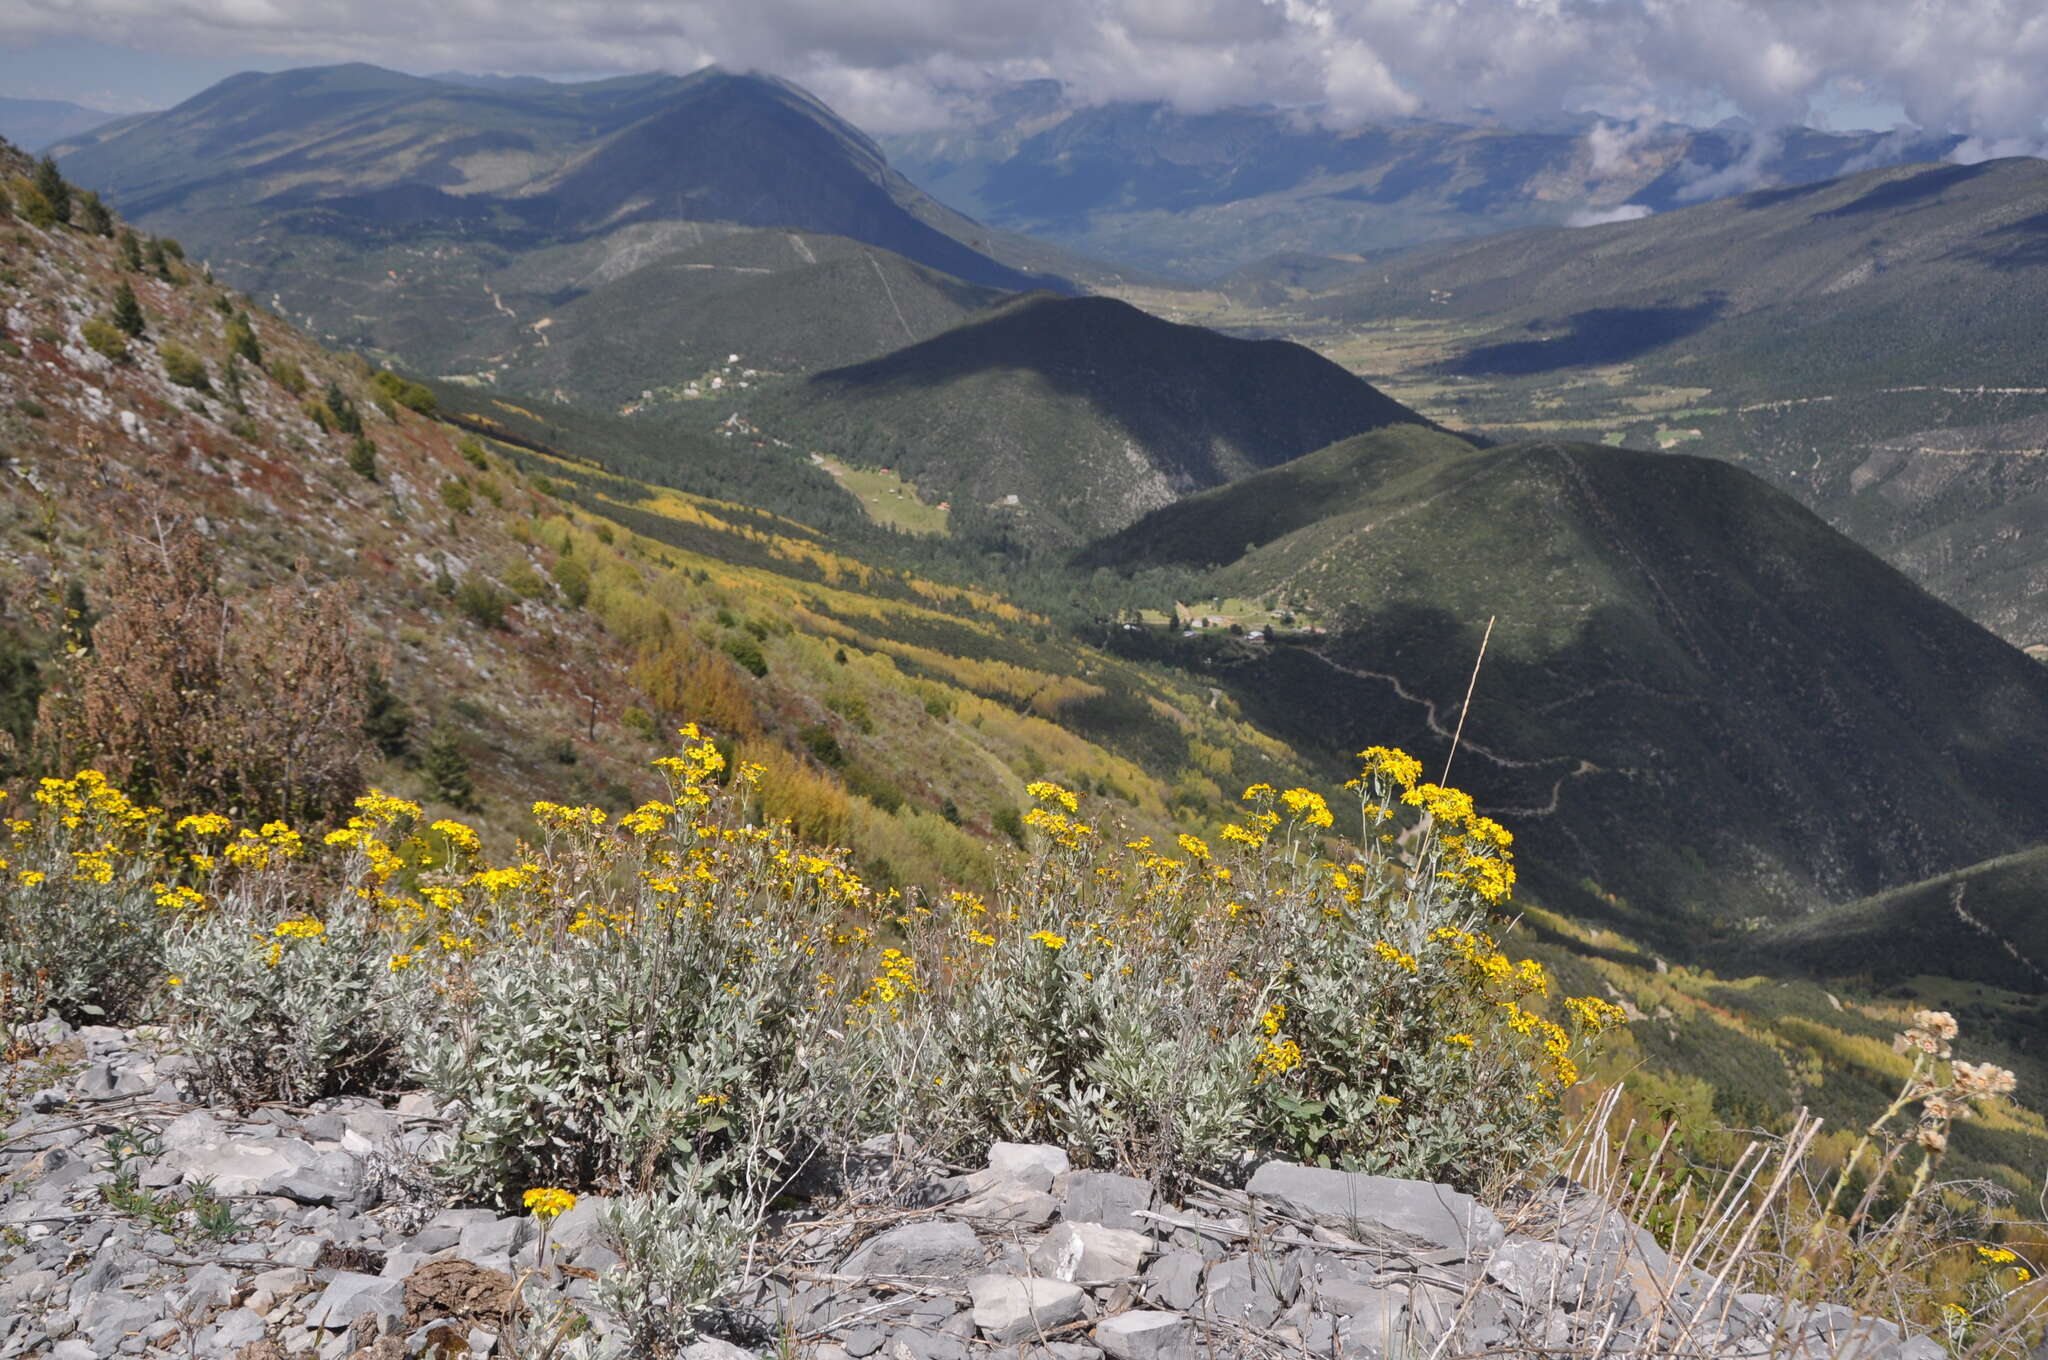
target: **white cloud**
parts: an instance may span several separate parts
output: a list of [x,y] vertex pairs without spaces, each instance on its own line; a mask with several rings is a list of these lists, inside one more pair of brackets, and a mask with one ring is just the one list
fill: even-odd
[[1603,209],[1584,209],[1573,213],[1565,220],[1566,227],[1583,227],[1638,220],[1652,215],[1652,209],[1647,206],[1638,204],[1623,204]]
[[1461,117],[1482,109],[1509,121],[1557,114],[1562,108],[1630,110],[1639,127],[1732,107],[1763,127],[1800,123],[1834,90],[1853,88],[1929,130],[1959,133],[1981,147],[2042,143],[2048,100],[2048,7],[2002,0],[1074,0],[630,0],[221,0],[0,0],[0,47],[63,36],[199,59],[234,53],[263,66],[362,59],[415,70],[480,69],[561,75],[660,68],[688,71],[709,62],[774,71],[815,89],[860,123],[880,130],[941,120],[949,105],[934,92],[1032,76],[1058,75],[1088,99],[1165,99],[1195,111],[1240,101],[1306,109],[1333,126],[1408,114]]

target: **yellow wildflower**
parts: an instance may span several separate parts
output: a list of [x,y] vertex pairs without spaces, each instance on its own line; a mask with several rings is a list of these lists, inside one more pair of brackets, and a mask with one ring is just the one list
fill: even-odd
[[534,1188],[526,1191],[523,1196],[523,1204],[536,1217],[545,1220],[551,1220],[574,1208],[578,1198],[573,1192],[558,1188]]
[[479,853],[481,849],[480,837],[474,829],[462,823],[449,819],[440,819],[432,823],[431,829],[445,837],[451,846],[471,854]]

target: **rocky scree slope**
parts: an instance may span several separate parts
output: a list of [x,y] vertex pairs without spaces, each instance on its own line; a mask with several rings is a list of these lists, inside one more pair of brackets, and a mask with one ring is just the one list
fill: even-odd
[[[984,1168],[961,1174],[885,1137],[865,1144],[819,1180],[819,1193],[755,1244],[712,1335],[679,1349],[692,1360],[795,1356],[810,1360],[1180,1360],[1313,1354],[1343,1359],[1477,1353],[1939,1360],[1942,1346],[1842,1308],[1787,1305],[1677,1259],[1598,1197],[1561,1179],[1490,1208],[1446,1186],[1270,1162],[1240,1190],[1203,1191],[1174,1204],[1145,1179],[1072,1168],[1059,1147],[995,1143]],[[525,1353],[569,1320],[601,1347],[624,1336],[599,1296],[603,1276],[623,1268],[598,1198],[586,1197],[543,1228],[533,1215],[441,1206],[425,1171],[453,1127],[424,1095],[336,1099],[302,1109],[201,1107],[190,1099],[188,1061],[156,1033],[50,1023],[23,1035],[7,1084],[25,1099],[0,1151],[0,1356],[87,1360],[156,1353],[334,1360]]]

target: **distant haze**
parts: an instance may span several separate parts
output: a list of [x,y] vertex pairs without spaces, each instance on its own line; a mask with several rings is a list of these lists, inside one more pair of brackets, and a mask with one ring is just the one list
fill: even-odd
[[360,59],[417,71],[456,69],[568,76],[719,64],[782,74],[816,91],[859,125],[881,133],[936,126],[970,110],[977,93],[1001,81],[1056,76],[1084,101],[1166,100],[1187,111],[1269,102],[1333,127],[1411,116],[1499,119],[1522,126],[1590,110],[1627,125],[1667,120],[1699,125],[1738,115],[1763,128],[1803,124],[1888,128],[1895,120],[1966,138],[1957,159],[2040,152],[2048,103],[2048,13],[2013,0],[1356,0],[1046,0],[1026,6],[974,0],[686,0],[655,7],[598,0],[485,0],[426,7],[389,0],[282,0],[202,6],[131,0],[0,0],[0,91],[121,108],[107,97],[124,70],[152,92],[196,92],[233,64],[260,69]]

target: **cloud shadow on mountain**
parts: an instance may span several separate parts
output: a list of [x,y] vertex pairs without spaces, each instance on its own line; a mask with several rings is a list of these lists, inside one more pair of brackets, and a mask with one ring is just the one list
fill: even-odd
[[1725,297],[1713,295],[1686,306],[1596,308],[1566,317],[1562,331],[1539,339],[1507,341],[1479,346],[1442,365],[1443,370],[1465,376],[1513,376],[1537,374],[1572,367],[1625,362],[1697,332],[1716,320],[1727,306]]

